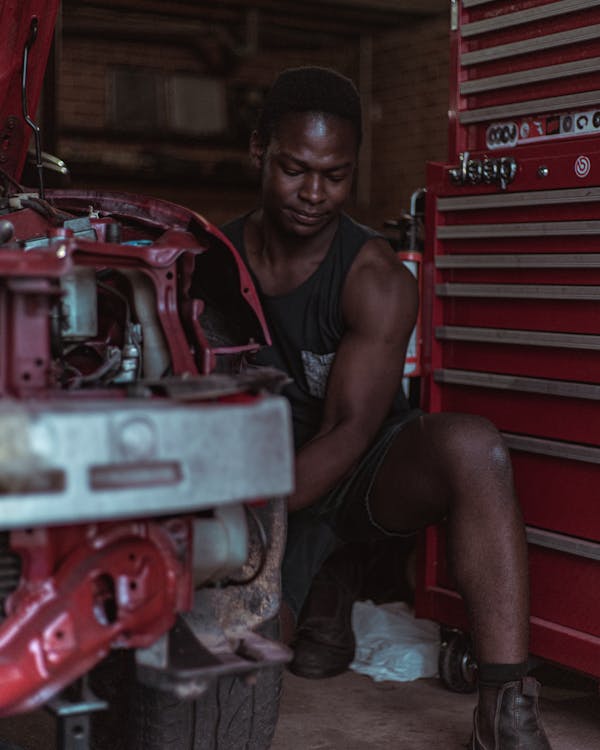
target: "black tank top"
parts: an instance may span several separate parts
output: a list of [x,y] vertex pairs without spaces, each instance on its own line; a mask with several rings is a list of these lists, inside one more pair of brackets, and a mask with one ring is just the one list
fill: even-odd
[[[344,281],[353,261],[362,247],[370,238],[380,236],[374,231],[354,221],[343,213],[328,253],[313,274],[291,292],[273,296],[264,294],[257,279],[253,276],[272,338],[272,346],[261,349],[252,360],[254,364],[275,367],[287,373],[293,381],[283,391],[291,403],[295,444],[297,449],[314,435],[320,427],[329,370],[345,328],[341,312],[341,300]],[[244,237],[244,226],[248,216],[243,216],[223,226],[222,230],[234,245],[248,266]],[[409,408],[405,395],[400,391],[392,409],[393,414],[408,412]]]

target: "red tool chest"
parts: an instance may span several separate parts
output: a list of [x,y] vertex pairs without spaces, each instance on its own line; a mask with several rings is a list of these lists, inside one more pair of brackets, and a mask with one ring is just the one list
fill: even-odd
[[[596,0],[464,0],[452,4],[449,162],[428,164],[426,211],[426,247],[423,268],[423,400],[427,411],[460,411],[485,415],[499,427],[511,450],[516,484],[528,528],[531,585],[531,653],[600,678],[600,2]],[[451,627],[467,628],[462,605],[445,572],[443,528],[427,529],[417,597],[417,613]]]

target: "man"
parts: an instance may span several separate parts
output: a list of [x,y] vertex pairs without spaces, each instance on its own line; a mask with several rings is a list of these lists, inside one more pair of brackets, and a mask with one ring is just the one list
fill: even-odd
[[351,190],[362,133],[360,100],[351,80],[322,67],[285,70],[274,82],[250,145],[251,159],[261,174],[261,198],[259,208],[223,228],[240,251],[255,278],[274,343],[258,355],[256,362],[284,369],[294,381],[287,391],[292,407],[296,446],[296,488],[289,500],[289,534],[283,569],[283,626],[289,636],[315,573],[338,540],[404,538],[427,525],[446,518],[453,572],[468,612],[479,665],[479,700],[475,713],[472,746],[475,750],[550,750],[537,714],[537,682],[525,676],[528,651],[528,589],[524,527],[514,491],[509,456],[496,428],[479,417],[451,414],[424,415],[409,408],[401,389],[405,353],[418,311],[416,282],[380,235],[352,221],[343,211]]

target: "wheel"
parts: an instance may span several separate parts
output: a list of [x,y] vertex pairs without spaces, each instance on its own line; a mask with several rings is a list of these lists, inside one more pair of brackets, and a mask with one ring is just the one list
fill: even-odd
[[[243,676],[223,677],[215,681],[199,699],[192,701],[181,700],[167,693],[136,683],[132,652],[116,652],[98,667],[91,676],[91,686],[98,696],[108,700],[111,707],[108,712],[98,713],[92,720],[92,750],[237,750],[242,747],[251,750],[266,750],[270,747],[278,716],[282,677],[281,665],[258,670],[254,681],[244,680]],[[272,623],[267,623],[272,634]],[[262,633],[267,635],[267,629],[262,629]]]
[[471,641],[469,637],[461,631],[455,630],[443,629],[442,634],[438,665],[439,676],[445,686],[454,692],[463,693],[470,693],[476,691],[476,676],[477,668],[473,655]]
[[270,747],[277,720],[279,699],[281,687],[281,668],[273,667],[258,671],[255,684],[248,684],[240,677],[223,677],[216,681],[201,698],[195,701],[182,701],[159,691],[140,685],[134,711],[134,720],[138,728],[131,750],[219,750],[235,750],[242,747],[251,750],[266,750]]

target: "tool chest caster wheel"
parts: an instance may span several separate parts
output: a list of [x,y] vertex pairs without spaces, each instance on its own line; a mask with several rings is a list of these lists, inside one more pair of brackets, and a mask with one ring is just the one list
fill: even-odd
[[438,664],[439,676],[445,686],[451,691],[461,693],[473,693],[476,689],[476,663],[473,656],[470,638],[462,631],[446,628],[441,628],[441,643]]

